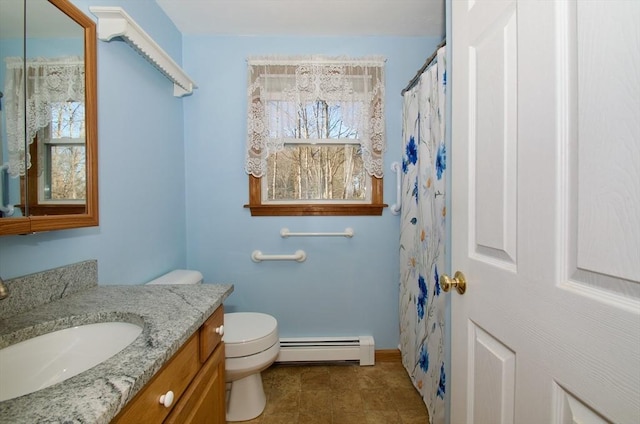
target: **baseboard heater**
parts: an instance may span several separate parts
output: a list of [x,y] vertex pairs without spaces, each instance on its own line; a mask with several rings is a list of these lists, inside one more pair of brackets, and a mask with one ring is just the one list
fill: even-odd
[[373,336],[358,336],[356,337],[327,337],[305,338],[280,338],[280,353],[275,362],[321,362],[344,361],[359,361],[360,366],[370,365],[374,365],[375,361],[375,348]]

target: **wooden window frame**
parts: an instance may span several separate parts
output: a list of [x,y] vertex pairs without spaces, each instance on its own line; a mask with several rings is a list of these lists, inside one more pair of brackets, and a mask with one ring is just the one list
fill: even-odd
[[251,216],[381,216],[384,208],[389,205],[383,203],[383,178],[371,177],[371,203],[354,203],[306,204],[302,203],[290,204],[262,204],[262,188],[261,179],[249,174],[249,203],[243,207],[249,208],[251,212]]
[[29,151],[31,158],[31,166],[28,170],[26,176],[21,176],[21,199],[22,203],[20,206],[24,211],[27,207],[29,215],[34,215],[38,216],[45,215],[57,215],[80,214],[86,213],[86,201],[84,204],[66,203],[40,203],[39,198],[39,177],[38,179],[39,160],[37,136],[36,139],[29,147]]

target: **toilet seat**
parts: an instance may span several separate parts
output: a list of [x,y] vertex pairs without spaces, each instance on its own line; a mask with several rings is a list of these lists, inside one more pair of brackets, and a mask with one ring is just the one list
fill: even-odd
[[278,342],[278,332],[276,319],[269,315],[261,313],[252,313],[241,312],[237,313],[228,313],[224,315],[224,319],[225,333],[224,337],[226,358],[238,358],[257,354],[270,348]]

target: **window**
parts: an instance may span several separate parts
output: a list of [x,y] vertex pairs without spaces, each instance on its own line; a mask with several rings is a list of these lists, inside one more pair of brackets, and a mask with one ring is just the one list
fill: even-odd
[[36,142],[32,143],[29,151],[32,165],[27,172],[27,190],[22,190],[22,193],[29,193],[29,209],[32,213],[52,215],[58,214],[81,213],[85,210],[86,193],[85,130],[84,102],[49,102],[51,114],[50,121],[48,125],[38,130],[36,134]]
[[41,131],[42,151],[44,158],[41,169],[38,187],[39,191],[39,203],[51,203],[84,204],[86,195],[85,149],[84,102],[57,102],[51,104],[52,116],[50,124]]
[[253,215],[380,215],[384,206],[382,202],[382,154],[385,148],[383,102],[383,59],[376,59],[336,61],[324,59],[297,60],[257,59],[249,61],[249,108],[246,170],[249,174],[250,197],[248,206]]

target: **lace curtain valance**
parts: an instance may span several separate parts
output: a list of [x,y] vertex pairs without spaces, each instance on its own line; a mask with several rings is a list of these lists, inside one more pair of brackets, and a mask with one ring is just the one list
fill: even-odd
[[259,178],[266,174],[267,160],[270,154],[280,152],[286,143],[301,139],[316,143],[340,141],[337,132],[327,128],[321,129],[316,125],[311,132],[308,128],[301,128],[301,123],[309,122],[309,105],[320,101],[326,108],[340,113],[340,125],[348,127],[349,139],[358,139],[367,173],[378,178],[383,177],[383,154],[386,148],[384,116],[384,58],[372,57],[358,59],[314,57],[276,58],[249,58],[248,63],[248,127],[245,168],[247,173]]
[[24,176],[27,169],[31,166],[28,152],[24,147],[33,143],[36,133],[51,123],[51,105],[56,102],[79,101],[85,101],[85,86],[84,63],[82,57],[72,56],[60,58],[42,58],[30,59],[26,61],[26,79],[25,77],[25,61],[19,57],[11,57],[5,58],[7,71],[5,79],[5,100],[9,166],[8,172],[13,177]]

